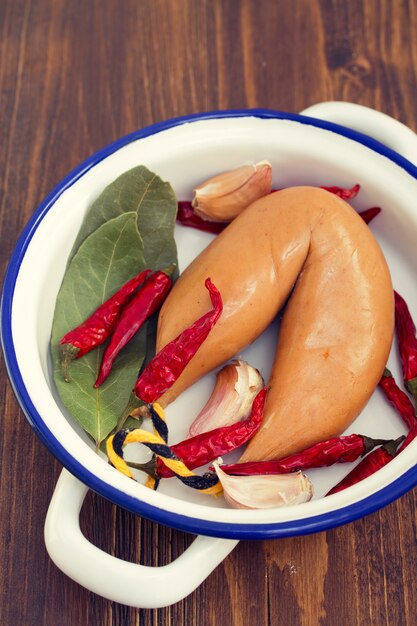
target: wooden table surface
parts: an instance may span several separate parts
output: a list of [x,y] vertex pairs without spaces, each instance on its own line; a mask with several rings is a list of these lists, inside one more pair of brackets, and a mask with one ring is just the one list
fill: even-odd
[[[229,108],[264,107],[296,112],[321,100],[347,100],[378,108],[417,130],[417,3],[412,0],[350,0],[69,0],[0,0],[0,189],[1,277],[22,227],[48,191],[79,162],[118,137],[159,120],[201,111]],[[0,501],[0,625],[5,626],[111,626],[121,625],[230,626],[291,626],[416,625],[417,617],[416,489],[379,512],[346,526],[311,536],[257,542],[242,542],[192,595],[172,607],[156,610],[139,610],[116,604],[90,593],[63,575],[49,560],[43,541],[44,517],[61,468],[31,430],[14,397],[2,363],[0,377],[2,403]],[[168,562],[189,545],[193,537],[132,515],[90,493],[82,512],[82,526],[87,536],[102,548],[122,558],[154,565]]]

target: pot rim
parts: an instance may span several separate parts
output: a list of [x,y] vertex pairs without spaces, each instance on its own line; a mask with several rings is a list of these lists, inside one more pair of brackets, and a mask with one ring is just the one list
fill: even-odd
[[417,180],[417,167],[399,154],[373,138],[341,125],[307,116],[268,109],[257,108],[253,109],[221,110],[183,116],[159,122],[133,132],[111,143],[92,155],[75,168],[52,190],[35,211],[20,235],[9,262],[3,286],[1,302],[1,343],[8,373],[14,392],[30,424],[39,438],[59,461],[73,474],[87,486],[116,504],[136,514],[142,515],[159,523],[188,532],[232,539],[259,539],[308,534],[335,527],[367,515],[385,506],[405,493],[417,484],[417,464],[389,484],[361,500],[322,514],[284,522],[266,523],[227,523],[191,517],[156,507],[131,496],[96,476],[66,450],[49,429],[31,401],[19,369],[12,336],[12,309],[15,286],[21,264],[33,236],[42,220],[61,195],[93,167],[109,156],[130,143],[183,124],[228,118],[254,117],[264,119],[277,119],[293,121],[336,133],[363,145],[392,161]]

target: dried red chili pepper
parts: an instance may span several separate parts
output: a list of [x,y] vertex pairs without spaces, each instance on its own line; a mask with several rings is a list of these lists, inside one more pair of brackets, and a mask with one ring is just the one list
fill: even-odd
[[360,189],[360,185],[356,184],[350,189],[337,186],[321,186],[320,188],[328,191],[338,196],[343,199],[348,200],[352,199],[356,197]]
[[[228,223],[204,220],[194,212],[194,209],[190,201],[178,201],[177,221],[183,225],[192,227],[196,229],[215,234],[221,233],[228,224]],[[343,188],[338,186],[334,186],[328,187],[324,186],[320,187],[346,200],[355,198],[361,186],[357,184],[350,189]],[[381,209],[370,209],[367,211],[375,211],[379,212]],[[279,189],[272,189],[271,193],[281,190]],[[378,213],[375,213],[369,220],[373,218]]]
[[396,453],[396,455],[397,455],[405,449],[417,436],[417,419],[416,421],[410,429],[407,435],[404,440],[401,444]]
[[366,224],[368,224],[381,212],[381,208],[377,207],[373,207],[360,212],[359,213],[360,217],[364,220]]
[[162,349],[146,366],[136,382],[134,392],[139,399],[147,403],[152,403],[162,396],[174,383],[202,344],[219,318],[223,309],[221,295],[209,278],[207,278],[205,284],[211,298],[213,309],[202,316]]
[[119,317],[115,328],[103,356],[98,377],[94,385],[96,389],[104,382],[110,373],[115,359],[122,348],[127,344],[143,325],[146,320],[156,311],[159,309],[166,297],[172,285],[171,275],[173,268],[170,268],[164,271],[157,271],[147,278],[145,282],[123,309]]
[[395,301],[395,325],[397,334],[399,350],[402,362],[403,376],[406,387],[417,402],[417,346],[416,329],[406,302],[398,293],[394,291]]
[[[170,447],[171,451],[191,470],[206,464],[246,443],[258,430],[262,422],[263,412],[267,391],[266,386],[258,392],[253,402],[251,412],[247,419],[233,424],[196,435]],[[174,476],[173,472],[164,465],[162,460],[158,457],[157,466],[157,475],[166,478]]]
[[409,398],[397,385],[390,371],[386,368],[380,381],[379,385],[383,390],[387,398],[401,416],[409,429],[413,428],[416,423],[416,416],[414,406]]
[[375,439],[362,435],[353,434],[330,439],[316,444],[299,453],[277,460],[240,463],[219,466],[225,473],[233,475],[256,475],[289,473],[295,471],[330,466],[336,463],[352,462],[363,456],[375,448],[387,442],[383,439]]
[[178,201],[177,221],[185,226],[189,226],[202,231],[217,234],[221,232],[229,224],[222,222],[217,222],[204,220],[194,212],[194,209],[190,201]]
[[65,380],[69,382],[70,378],[69,371],[69,366],[71,361],[86,354],[94,348],[102,344],[112,333],[117,323],[121,310],[129,301],[138,287],[143,283],[151,272],[148,268],[126,283],[112,296],[96,309],[92,315],[80,325],[67,333],[60,341],[61,364]]
[[373,474],[392,460],[396,454],[397,448],[404,439],[404,435],[393,441],[391,441],[385,444],[381,447],[374,450],[369,454],[346,476],[325,495],[327,496],[339,492],[357,483]]

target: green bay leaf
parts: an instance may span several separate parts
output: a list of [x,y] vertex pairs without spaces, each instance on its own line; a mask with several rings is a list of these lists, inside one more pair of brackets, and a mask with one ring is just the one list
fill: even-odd
[[137,212],[127,212],[107,221],[86,237],[68,267],[57,298],[53,323],[51,343],[55,383],[63,403],[70,413],[93,438],[98,446],[112,430],[125,407],[136,380],[138,371],[145,356],[147,333],[145,326],[118,355],[111,374],[98,390],[93,387],[98,373],[104,349],[103,345],[71,363],[71,383],[66,383],[62,376],[58,346],[60,340],[70,329],[75,328],[127,281],[142,270],[145,266],[143,241],[137,228]]
[[162,269],[177,261],[176,245],[173,237],[177,208],[177,203],[174,191],[169,183],[164,181],[157,175],[149,170],[145,166],[141,165],[129,170],[121,175],[104,189],[88,210],[75,242],[70,257],[70,261],[83,241],[98,228],[108,221],[126,212],[135,212],[137,217],[137,225],[144,243],[144,252],[146,267],[153,269]]

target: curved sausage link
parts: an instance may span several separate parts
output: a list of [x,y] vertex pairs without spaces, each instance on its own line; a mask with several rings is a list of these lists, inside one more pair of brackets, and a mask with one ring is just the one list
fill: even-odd
[[393,291],[387,264],[376,240],[364,222],[346,202],[324,190],[306,187],[284,189],[260,199],[245,210],[199,255],[180,277],[161,309],[158,326],[157,351],[211,307],[204,286],[204,280],[208,275],[221,292],[224,303],[223,314],[194,358],[174,385],[159,401],[165,406],[203,375],[232,357],[259,336],[271,322],[291,294],[283,316],[262,427],[243,453],[242,461],[278,458],[343,432],[364,407],[382,375],[391,346],[394,323]]

